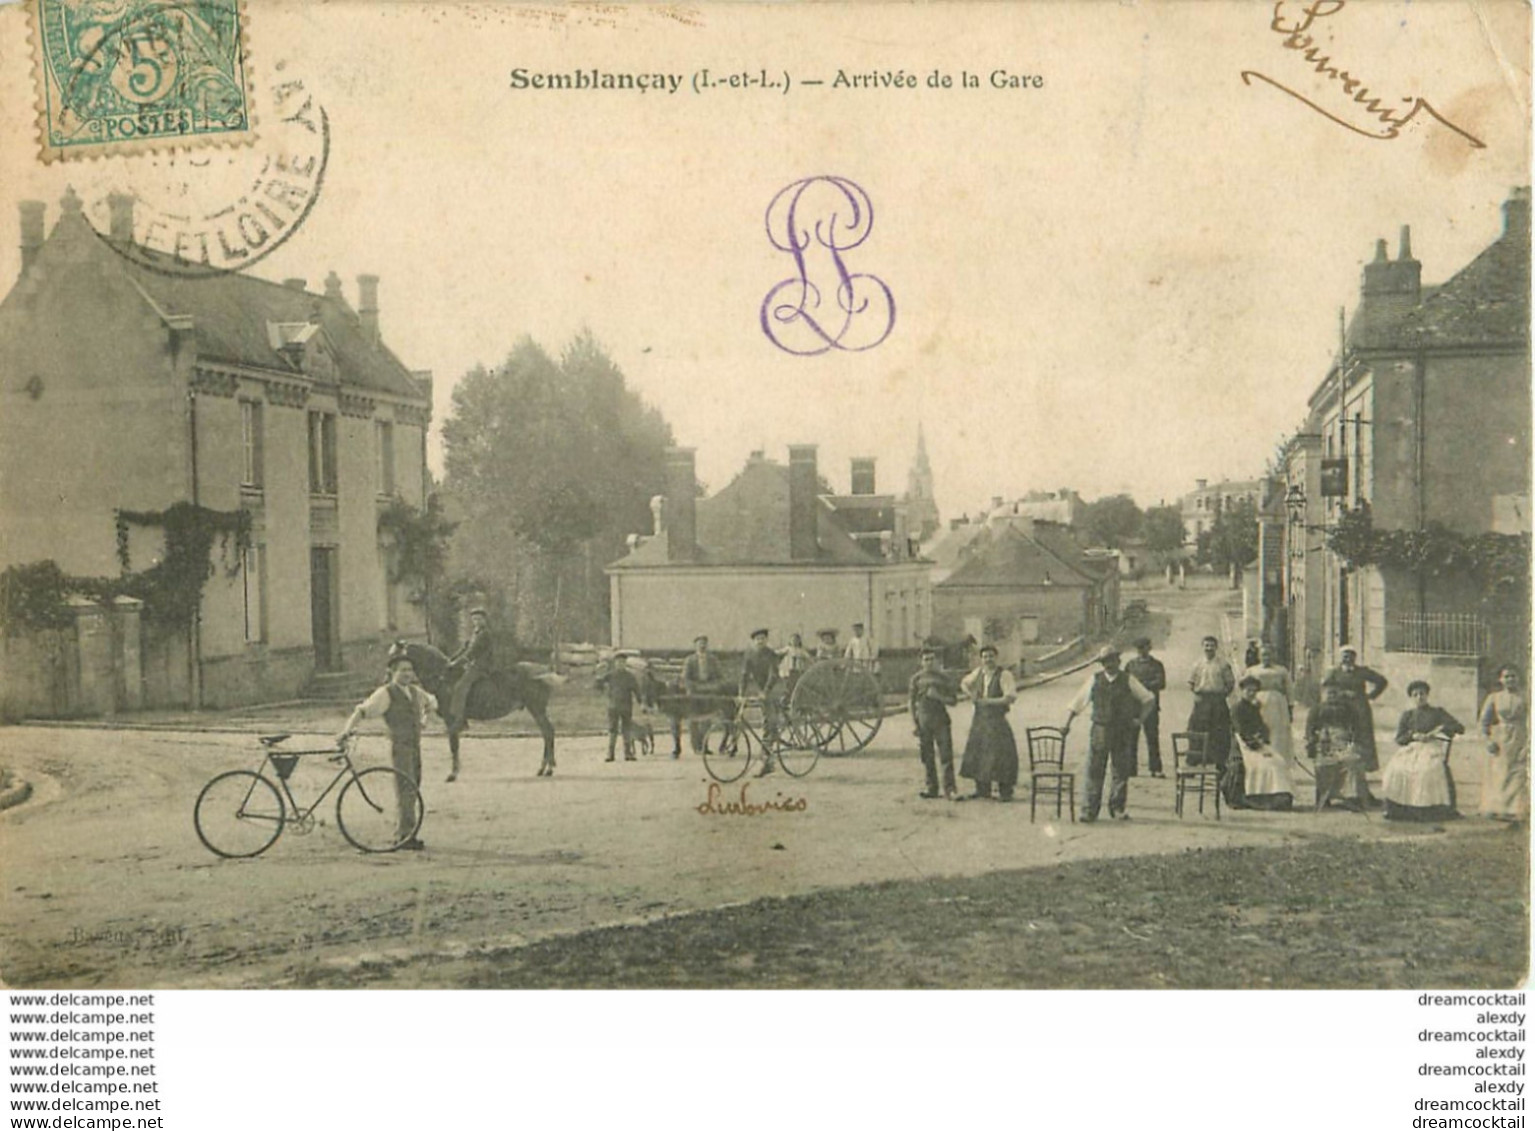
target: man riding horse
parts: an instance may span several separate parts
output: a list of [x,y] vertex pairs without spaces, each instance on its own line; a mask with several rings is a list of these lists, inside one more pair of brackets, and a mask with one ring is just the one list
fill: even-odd
[[452,717],[463,722],[461,729],[467,729],[467,706],[470,693],[478,682],[494,668],[494,646],[488,627],[489,620],[487,611],[482,607],[470,609],[471,636],[449,660],[450,671],[458,670],[460,674],[454,687],[449,710]]
[[537,776],[552,776],[555,767],[554,754],[555,733],[547,711],[552,687],[565,681],[562,676],[526,663],[513,663],[499,668],[494,665],[494,649],[485,610],[477,607],[470,612],[472,626],[471,637],[451,658],[428,644],[400,644],[412,662],[423,688],[436,696],[448,735],[452,763],[448,781],[456,780],[460,767],[460,737],[470,720],[496,720],[516,710],[525,708],[533,717],[543,741],[543,755]]

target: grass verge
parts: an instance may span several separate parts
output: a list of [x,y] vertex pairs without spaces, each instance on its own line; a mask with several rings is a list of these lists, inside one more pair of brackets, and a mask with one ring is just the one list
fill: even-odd
[[473,965],[465,985],[483,988],[1403,988],[1510,987],[1523,980],[1529,946],[1527,837],[1521,831],[1489,831],[1459,836],[1412,835],[1395,842],[1328,841],[1295,848],[1192,851],[1178,855],[1084,862],[970,878],[883,883],[682,916],[643,926],[598,930],[487,955]]

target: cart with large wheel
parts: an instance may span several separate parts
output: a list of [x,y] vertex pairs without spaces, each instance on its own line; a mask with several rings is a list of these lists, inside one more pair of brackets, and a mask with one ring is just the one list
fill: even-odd
[[850,660],[823,660],[813,665],[800,676],[789,699],[787,725],[793,743],[817,747],[830,756],[853,753],[866,747],[879,731],[884,711],[879,680],[867,663]]

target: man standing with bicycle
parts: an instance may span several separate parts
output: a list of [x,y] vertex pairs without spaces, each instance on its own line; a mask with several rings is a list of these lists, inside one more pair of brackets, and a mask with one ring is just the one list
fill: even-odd
[[766,732],[764,747],[764,764],[758,776],[766,776],[774,769],[773,752],[779,729],[778,691],[779,675],[779,655],[768,645],[769,629],[759,628],[751,633],[752,647],[744,656],[738,690],[741,699],[759,694],[763,699],[764,721]]
[[[392,767],[418,787],[421,781],[421,735],[428,713],[436,710],[437,704],[434,697],[416,684],[414,667],[402,648],[392,648],[388,660],[388,680],[354,709],[338,739],[338,745],[351,738],[362,719],[383,718],[390,736]],[[405,839],[399,847],[410,850],[424,849],[423,841],[410,835],[418,822],[411,803],[400,804],[397,798],[397,826]]]

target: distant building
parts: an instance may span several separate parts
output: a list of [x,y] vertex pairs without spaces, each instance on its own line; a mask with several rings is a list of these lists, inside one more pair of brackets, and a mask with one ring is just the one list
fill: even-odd
[[1389,257],[1384,239],[1363,271],[1359,304],[1347,328],[1342,355],[1310,396],[1308,422],[1286,447],[1284,494],[1286,543],[1283,584],[1286,628],[1296,671],[1315,679],[1345,643],[1397,682],[1423,675],[1453,712],[1475,710],[1477,682],[1486,683],[1493,665],[1526,660],[1529,646],[1528,591],[1492,598],[1466,573],[1427,572],[1391,560],[1353,568],[1328,548],[1324,534],[1348,511],[1367,506],[1376,531],[1414,532],[1438,526],[1460,536],[1529,533],[1531,377],[1529,189],[1520,188],[1505,202],[1502,234],[1444,284],[1425,287],[1404,226],[1396,260]]
[[[110,232],[98,237],[72,190],[46,239],[43,203],[21,203],[22,275],[0,305],[0,567],[53,559],[68,575],[117,576],[116,511],[156,512],[182,501],[223,512],[249,511],[253,542],[241,560],[214,566],[192,631],[162,636],[146,626],[128,645],[140,674],[118,690],[115,706],[226,705],[290,698],[317,672],[377,665],[390,636],[424,632],[422,615],[390,580],[391,547],[379,528],[379,511],[396,497],[420,507],[426,491],[425,445],[430,416],[430,380],[408,371],[380,339],[376,276],[359,276],[359,309],[350,308],[333,273],[321,295],[308,291],[301,279],[281,284],[236,273],[191,277],[141,247],[122,255],[132,236],[132,197],[112,196]],[[155,532],[133,529],[132,567],[148,566],[158,551]]]
[[933,589],[933,634],[946,642],[970,637],[997,645],[1002,662],[1011,664],[1078,637],[1092,638],[1110,629],[1117,615],[1119,574],[1115,554],[1087,554],[1064,527],[1022,519],[978,524],[974,535],[960,552],[957,564]]
[[750,630],[768,626],[777,645],[798,631],[812,647],[817,629],[836,628],[845,644],[852,622],[863,622],[881,649],[915,648],[929,632],[932,612],[929,564],[911,554],[893,497],[875,494],[872,461],[855,461],[853,490],[846,496],[820,494],[816,445],[792,445],[787,467],[756,452],[731,483],[710,498],[697,499],[693,448],[672,449],[668,454],[667,493],[659,509],[660,527],[607,569],[610,584],[613,645],[653,650],[686,650],[696,634],[707,634],[717,649],[732,651],[746,647]]
[[913,538],[925,541],[940,529],[941,517],[934,496],[934,478],[926,449],[924,432],[919,424],[916,454],[909,472],[907,490],[903,500],[906,510],[908,528]]

